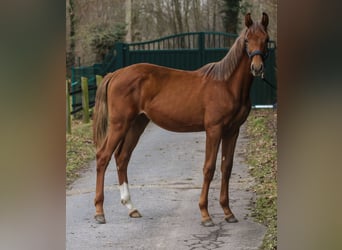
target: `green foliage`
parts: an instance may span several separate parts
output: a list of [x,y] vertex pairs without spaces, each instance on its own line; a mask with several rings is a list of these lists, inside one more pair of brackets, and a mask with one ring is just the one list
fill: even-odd
[[270,250],[277,249],[277,181],[276,177],[277,173],[276,136],[276,113],[272,110],[253,110],[247,121],[247,132],[250,138],[250,139],[247,151],[247,160],[250,166],[250,172],[255,178],[257,183],[253,188],[257,196],[254,209],[251,215],[259,222],[267,226],[267,231],[261,249],[266,250]]
[[222,0],[222,5],[220,13],[221,13],[223,22],[224,23],[225,31],[231,33],[235,34],[237,33],[238,21],[238,16],[240,9],[240,1],[242,0]]
[[106,24],[96,24],[90,27],[89,27],[87,36],[89,37],[91,49],[96,55],[96,61],[102,62],[106,54],[113,49],[116,42],[123,41],[126,34],[126,24],[122,23],[116,23],[114,26]]
[[221,0],[221,4],[220,13],[222,16],[222,18],[224,26],[226,32],[235,34],[238,33],[239,19],[239,13],[242,13],[243,15],[248,12],[248,11],[252,6],[249,2],[240,0]]

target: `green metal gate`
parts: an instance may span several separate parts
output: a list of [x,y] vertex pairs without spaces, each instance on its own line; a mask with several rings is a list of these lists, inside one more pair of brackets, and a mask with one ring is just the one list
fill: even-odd
[[207,63],[222,59],[227,52],[227,48],[233,44],[237,36],[232,34],[214,32],[208,33],[200,32],[187,33],[170,36],[155,40],[146,42],[126,44],[122,43],[117,44],[116,48],[117,56],[117,63],[116,68],[119,68],[127,66],[131,64],[142,62],[148,62],[168,67],[186,70],[195,70]]
[[[147,62],[173,68],[188,70],[195,70],[208,63],[221,60],[225,56],[237,37],[237,35],[233,34],[217,32],[194,32],[192,33],[187,33],[170,36],[155,40],[146,42],[134,43],[120,43],[116,45],[116,62],[114,70],[133,64],[143,62]],[[275,43],[271,41],[268,45],[269,55],[265,62],[265,76],[271,84],[271,86],[258,77],[254,79],[251,92],[252,105],[272,105],[276,103],[276,88]]]
[[[72,69],[72,82],[77,83],[82,75],[89,78],[94,77],[94,75],[85,75],[81,72],[93,72],[97,74],[105,75],[105,74],[135,63],[146,62],[173,68],[188,70],[195,70],[208,63],[221,60],[226,54],[235,41],[238,35],[219,32],[191,32],[164,37],[159,39],[145,42],[133,43],[117,43],[114,50],[110,53],[102,64],[97,64],[91,67],[81,67]],[[272,105],[276,103],[276,88],[277,84],[276,79],[276,70],[275,43],[271,41],[268,43],[269,55],[265,62],[265,76],[270,83],[268,84],[258,77],[255,78],[251,90],[251,95],[252,105]],[[94,96],[90,96],[90,100],[94,100]],[[73,106],[78,106],[74,101]],[[81,98],[73,98],[76,100]]]

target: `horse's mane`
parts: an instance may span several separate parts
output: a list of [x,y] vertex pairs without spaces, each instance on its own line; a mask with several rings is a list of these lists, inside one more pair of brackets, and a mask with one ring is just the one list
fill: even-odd
[[244,44],[246,28],[240,34],[238,38],[237,38],[232,46],[229,50],[229,51],[224,58],[217,62],[207,64],[197,70],[201,72],[206,76],[211,77],[216,80],[228,80],[233,72],[236,68],[242,57],[244,49]]

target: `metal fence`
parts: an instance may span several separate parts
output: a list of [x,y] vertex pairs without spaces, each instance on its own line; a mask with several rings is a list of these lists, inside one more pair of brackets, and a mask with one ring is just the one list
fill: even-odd
[[[236,34],[232,34],[219,32],[192,32],[169,36],[154,40],[145,42],[133,43],[117,43],[114,48],[106,57],[102,64],[95,64],[89,67],[77,67],[72,68],[72,83],[71,92],[73,93],[72,104],[73,113],[77,112],[81,109],[80,80],[81,76],[88,78],[89,84],[89,98],[90,106],[94,105],[96,89],[96,84],[95,75],[104,75],[108,73],[132,64],[143,62],[147,62],[168,67],[186,70],[192,70],[197,69],[208,63],[221,60],[225,56],[229,49],[233,44],[237,36]],[[251,90],[251,95],[252,105],[274,105],[277,101],[276,90],[277,86],[276,73],[276,47],[274,41],[268,43],[269,54],[265,62],[265,76],[270,84],[268,84],[260,78],[255,78]]]

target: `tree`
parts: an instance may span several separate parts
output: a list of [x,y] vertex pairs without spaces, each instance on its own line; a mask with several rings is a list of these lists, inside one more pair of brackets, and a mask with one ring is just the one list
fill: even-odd
[[126,13],[126,17],[125,17],[127,28],[126,38],[126,42],[131,42],[132,40],[132,0],[127,0],[125,1],[126,7],[125,5]]
[[126,24],[122,23],[117,23],[113,25],[115,26],[102,24],[100,25],[95,25],[88,30],[90,31],[87,35],[90,42],[91,47],[93,51],[96,55],[96,62],[102,62],[107,54],[112,50],[116,42],[123,41],[126,34]]
[[67,0],[66,3],[66,19],[67,41],[66,62],[67,72],[67,76],[70,76],[71,72],[70,73],[70,68],[75,65],[75,20],[74,5],[74,1],[72,0]]
[[222,18],[224,27],[226,32],[236,34],[238,29],[238,17],[240,9],[240,1],[242,0],[222,0],[222,5],[220,13],[222,14]]
[[[184,32],[211,31],[217,31],[235,33],[239,33],[243,26],[243,17],[246,12],[251,12],[253,17],[258,18],[263,11],[267,12],[271,20],[269,28],[269,33],[272,40],[276,40],[277,1],[269,0],[154,0],[66,0],[67,36],[67,67],[75,65],[76,58],[83,65],[90,65],[96,62],[101,62],[103,57],[112,47],[115,41],[123,40],[126,36],[122,35],[126,28],[128,32],[126,39],[127,42],[144,41],[155,39],[168,35]],[[129,27],[131,27],[131,35],[129,35]],[[125,27],[124,22],[129,26]]]

